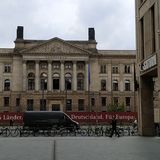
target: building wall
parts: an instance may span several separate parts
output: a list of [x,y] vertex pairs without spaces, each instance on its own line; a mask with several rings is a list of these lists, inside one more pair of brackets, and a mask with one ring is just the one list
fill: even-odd
[[[142,135],[153,136],[154,134],[154,119],[160,119],[157,117],[153,117],[160,115],[156,113],[159,109],[157,107],[157,102],[159,105],[159,92],[157,92],[159,89],[159,83],[160,85],[159,76],[159,55],[160,39],[159,35],[160,19],[160,14],[159,10],[160,8],[160,4],[159,0],[136,0],[136,19],[137,41],[137,74],[139,86],[138,95],[140,97],[139,100],[138,110],[139,116],[139,130]],[[155,78],[156,80],[157,78],[156,83],[155,82]]]
[[[135,51],[119,51],[97,50],[95,40],[81,41],[66,41],[56,38],[45,41],[26,40],[22,38],[23,39],[16,39],[14,49],[0,49],[0,111],[23,111],[27,110],[27,100],[33,100],[33,110],[40,110],[40,100],[46,100],[46,110],[52,110],[52,104],[54,107],[58,104],[61,110],[66,111],[66,99],[72,99],[72,108],[70,111],[107,111],[109,104],[111,104],[114,97],[118,97],[118,103],[125,105],[125,111],[136,111],[136,93],[134,89],[134,77]],[[65,89],[65,76],[68,72],[72,75],[72,90]],[[78,79],[77,76],[80,72],[84,77],[84,86],[83,90],[77,90],[77,83]],[[59,74],[59,89],[53,89],[53,74]],[[29,89],[28,83],[29,73],[33,73],[34,77],[34,89]],[[46,89],[41,89],[41,74],[46,73],[47,87]],[[118,82],[118,91],[113,91],[112,83],[115,78]],[[6,91],[4,84],[6,79],[10,79],[10,89]],[[130,91],[125,91],[125,80],[130,80]],[[78,107],[78,101],[81,99],[85,100],[81,110]],[[106,80],[106,84],[105,89],[101,89],[101,80]],[[125,101],[125,97],[130,97],[130,106],[126,106]],[[130,65],[130,73],[125,73],[125,65]],[[115,64],[118,68],[118,73],[113,73],[112,69]],[[9,102],[8,107],[4,102],[4,97],[9,97]],[[10,64],[10,72],[4,71],[6,65]],[[105,72],[101,73],[101,67],[102,65],[106,67]],[[79,63],[83,63],[83,67],[79,69],[78,66]],[[71,68],[66,68],[67,63],[71,63]],[[102,99],[106,99],[106,104],[102,105]],[[59,68],[55,68],[55,63],[59,63]],[[46,63],[43,68],[41,68],[41,63]],[[93,103],[93,98],[94,100],[94,106]]]

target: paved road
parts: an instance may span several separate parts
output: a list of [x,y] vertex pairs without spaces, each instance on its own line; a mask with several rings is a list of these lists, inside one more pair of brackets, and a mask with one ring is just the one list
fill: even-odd
[[44,137],[13,138],[0,138],[0,160],[160,160],[160,154],[159,150],[160,146],[160,137],[121,137],[119,138],[115,137],[111,138],[107,137],[54,137],[48,137],[50,138]]

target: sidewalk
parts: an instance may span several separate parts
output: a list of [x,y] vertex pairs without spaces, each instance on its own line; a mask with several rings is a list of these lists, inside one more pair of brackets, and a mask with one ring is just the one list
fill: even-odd
[[47,138],[43,137],[30,137],[26,138],[0,138],[0,144],[1,148],[0,153],[0,160],[159,160],[160,158],[159,150],[160,146],[160,137],[121,137],[119,138],[115,137],[111,138],[105,137],[51,137]]

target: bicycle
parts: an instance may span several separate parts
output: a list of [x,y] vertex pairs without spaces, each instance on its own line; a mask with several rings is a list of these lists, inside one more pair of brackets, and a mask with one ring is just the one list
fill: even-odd
[[3,127],[2,127],[0,131],[0,135],[2,135],[4,137],[9,137],[10,133],[10,130],[6,127],[7,128]]
[[11,137],[16,137],[20,135],[20,128],[16,127],[17,128],[10,128],[10,133]]

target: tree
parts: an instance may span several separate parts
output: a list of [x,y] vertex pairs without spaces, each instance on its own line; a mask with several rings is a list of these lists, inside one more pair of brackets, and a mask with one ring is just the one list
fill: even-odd
[[124,107],[125,109],[124,104],[125,103],[118,104],[120,103],[116,104],[112,103],[108,105],[107,108],[108,108],[107,111],[110,112],[124,112],[125,111]]

